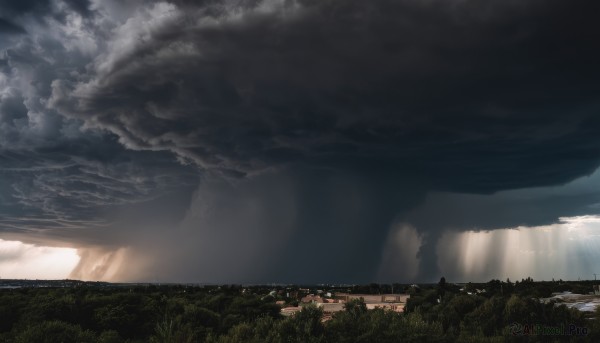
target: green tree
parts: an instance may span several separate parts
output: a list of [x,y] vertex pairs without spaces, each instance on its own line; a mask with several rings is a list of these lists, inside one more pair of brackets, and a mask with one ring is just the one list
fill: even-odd
[[59,321],[45,321],[45,322],[33,324],[15,336],[15,343],[29,343],[33,342],[40,343],[54,343],[58,342],[65,343],[78,343],[95,342],[95,335],[90,330],[82,330],[79,326]]

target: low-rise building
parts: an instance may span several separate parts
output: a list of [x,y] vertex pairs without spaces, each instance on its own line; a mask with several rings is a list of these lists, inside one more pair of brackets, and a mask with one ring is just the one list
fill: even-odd
[[317,303],[316,306],[322,309],[325,314],[329,313],[333,313],[345,310],[345,303],[341,303],[337,302],[339,303]]
[[301,302],[305,304],[312,303],[322,303],[325,301],[320,296],[316,296],[312,294],[310,294],[306,296],[301,298]]
[[410,296],[409,294],[380,294],[378,295],[362,294],[336,293],[335,298],[341,301],[346,302],[357,299],[360,299],[365,302],[367,309],[373,309],[380,308],[394,311],[399,312],[403,312],[406,303]]
[[351,300],[358,299],[362,299],[366,304],[375,303],[406,303],[406,302],[410,296],[409,294],[381,294],[377,295],[363,294],[336,293],[334,298],[347,302]]
[[326,299],[314,294],[310,294],[302,298],[300,302],[302,306],[296,307],[286,307],[281,310],[282,315],[286,316],[290,316],[301,310],[303,305],[314,304],[323,310],[324,316],[324,320],[330,319],[334,313],[345,310],[345,303],[357,299],[364,301],[367,309],[371,310],[379,308],[397,312],[402,312],[410,295],[406,294],[382,294],[378,295],[362,294],[336,293],[332,299]]

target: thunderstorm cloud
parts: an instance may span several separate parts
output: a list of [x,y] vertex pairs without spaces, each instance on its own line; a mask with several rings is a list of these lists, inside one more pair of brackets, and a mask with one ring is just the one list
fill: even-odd
[[[125,279],[218,282],[369,282],[376,277],[433,280],[439,275],[440,238],[450,232],[550,225],[565,217],[598,214],[599,193],[589,179],[583,188],[573,181],[593,174],[600,164],[600,101],[598,91],[600,48],[596,42],[600,24],[595,17],[600,5],[586,1],[362,0],[309,0],[101,1],[51,0],[45,1],[10,1],[0,7],[0,235],[24,241],[81,248],[81,260],[73,276],[95,278]],[[397,261],[413,264],[408,275],[392,271]]]

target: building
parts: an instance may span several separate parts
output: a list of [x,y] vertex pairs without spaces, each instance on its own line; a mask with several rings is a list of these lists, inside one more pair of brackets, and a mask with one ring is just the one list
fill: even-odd
[[317,303],[316,306],[322,309],[325,314],[329,313],[333,313],[345,310],[345,304],[343,303]]
[[302,307],[300,306],[296,307],[285,307],[281,309],[280,313],[284,316],[291,316],[298,312],[302,310]]
[[290,316],[296,313],[302,309],[302,305],[313,304],[322,309],[324,316],[323,320],[325,321],[331,318],[334,313],[345,310],[345,303],[354,300],[363,300],[367,309],[371,310],[379,308],[397,312],[403,312],[407,301],[411,295],[405,294],[382,294],[378,295],[362,294],[336,293],[332,299],[326,299],[314,294],[309,294],[301,299],[301,306],[297,307],[290,307],[282,308],[281,314],[285,316]]
[[305,304],[312,303],[323,303],[324,301],[322,297],[313,295],[314,294],[309,294],[308,296],[302,297],[300,301]]
[[366,304],[375,303],[405,303],[411,295],[405,294],[381,294],[377,295],[361,294],[336,293],[334,298],[347,302],[351,300],[358,299],[362,299]]
[[363,294],[336,293],[335,298],[341,301],[346,302],[357,299],[361,299],[365,302],[367,309],[373,309],[380,308],[394,311],[399,312],[403,312],[405,306],[408,299],[409,299],[410,295],[406,294],[381,294],[377,295]]

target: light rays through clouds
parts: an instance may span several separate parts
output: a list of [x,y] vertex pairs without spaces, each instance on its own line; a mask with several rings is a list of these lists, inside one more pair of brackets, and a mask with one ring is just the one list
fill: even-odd
[[[415,271],[424,269],[424,264],[428,263],[427,270],[434,270],[428,281],[433,281],[442,274],[451,279],[463,281],[486,281],[493,278],[521,279],[530,276],[536,279],[590,279],[594,273],[600,274],[596,267],[600,259],[600,216],[587,213],[596,213],[599,204],[598,189],[600,182],[600,171],[560,186],[542,187],[505,191],[490,195],[443,193],[431,193],[423,203],[415,208],[402,218],[407,224],[398,224],[391,230],[383,256],[379,277],[389,281],[391,276],[398,279],[415,280],[420,276]],[[432,230],[418,231],[419,226],[434,228],[440,233],[429,247],[435,251],[435,260],[422,259],[415,253],[415,246],[422,246],[428,239],[427,234]],[[564,217],[554,218],[556,212],[568,214]]]
[[488,281],[492,279],[504,279],[509,278],[514,281],[530,276],[535,280],[549,280],[562,278],[566,280],[593,279],[595,274],[600,274],[598,264],[600,257],[600,217],[596,216],[561,218],[561,222],[553,225],[536,227],[525,227],[487,231],[449,232],[442,236],[438,245],[438,264],[441,272],[457,281]]
[[[584,270],[597,258],[590,248],[594,239],[580,240],[576,234],[591,233],[587,223],[563,238],[562,227],[600,214],[599,176],[593,174],[600,164],[600,101],[596,85],[600,75],[598,1],[478,0],[199,0],[32,0],[0,2],[0,237],[38,247],[76,247],[79,261],[71,276],[84,279],[228,282],[369,282],[379,275],[383,279],[437,281],[443,272],[458,279],[486,277],[496,270],[510,275],[545,270],[538,255],[554,253],[556,265],[567,273],[574,262]],[[513,264],[514,255],[529,256],[520,268]]]
[[[600,275],[600,216],[582,216],[576,217],[561,218],[559,223],[547,226],[510,228],[487,231],[447,231],[442,234],[436,247],[437,253],[437,266],[440,274],[455,282],[486,282],[492,279],[504,279],[509,278],[513,281],[531,277],[535,280],[543,280],[562,279],[567,280],[594,279],[594,274]],[[420,260],[416,253],[422,240],[417,230],[409,226],[403,226],[391,232],[379,272],[378,280],[382,282],[393,282],[400,280],[416,283]]]

